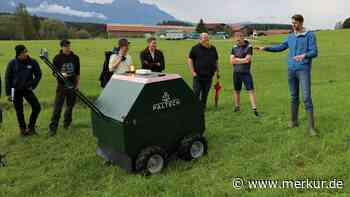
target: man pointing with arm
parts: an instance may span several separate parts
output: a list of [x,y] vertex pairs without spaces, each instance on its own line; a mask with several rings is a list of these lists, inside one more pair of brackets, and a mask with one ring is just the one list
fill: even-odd
[[311,95],[311,78],[312,60],[318,56],[318,52],[316,38],[315,33],[308,31],[303,27],[304,19],[302,15],[293,15],[292,20],[293,32],[289,34],[286,40],[281,44],[276,46],[268,47],[259,47],[259,50],[271,52],[281,52],[285,50],[289,49],[288,58],[288,77],[289,87],[291,95],[291,119],[289,125],[290,129],[298,126],[298,110],[300,101],[299,100],[299,87],[300,85],[302,90],[304,101],[305,107],[307,114],[309,126],[309,132],[312,137],[317,135],[315,127],[314,110],[313,103]]

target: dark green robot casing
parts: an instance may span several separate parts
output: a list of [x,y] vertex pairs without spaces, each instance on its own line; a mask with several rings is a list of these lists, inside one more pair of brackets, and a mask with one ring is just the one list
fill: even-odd
[[194,95],[193,92],[183,79],[177,75],[169,75],[170,77],[162,77],[154,74],[150,76],[140,76],[132,75],[114,76],[103,91],[96,104],[105,117],[101,117],[92,111],[92,118],[93,132],[98,141],[99,148],[107,155],[108,159],[125,169],[129,171],[133,171],[134,160],[143,148],[154,146],[158,146],[163,148],[169,153],[176,152],[180,142],[184,137],[193,134],[203,134],[205,127],[204,115],[198,100]]

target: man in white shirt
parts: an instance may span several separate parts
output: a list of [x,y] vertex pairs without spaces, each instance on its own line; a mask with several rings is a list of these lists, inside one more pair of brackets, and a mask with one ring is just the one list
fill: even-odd
[[119,48],[117,53],[112,55],[110,58],[109,66],[109,70],[115,74],[122,74],[127,72],[130,71],[133,66],[133,62],[131,57],[128,53],[129,48],[129,44],[130,44],[127,39],[120,39],[118,43]]

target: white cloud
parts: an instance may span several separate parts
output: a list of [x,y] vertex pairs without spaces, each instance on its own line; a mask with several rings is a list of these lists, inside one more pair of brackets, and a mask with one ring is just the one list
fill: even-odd
[[63,6],[56,4],[49,4],[45,1],[38,6],[39,7],[32,8],[28,8],[28,9],[30,12],[34,12],[49,13],[61,14],[65,15],[83,17],[86,18],[96,18],[104,19],[108,18],[104,15],[100,13],[94,12],[87,12],[76,10],[73,9],[68,6]]
[[16,3],[12,1],[8,3],[13,7],[16,7]]
[[290,23],[290,17],[297,13],[304,14],[306,21],[306,26],[309,28],[333,28],[336,22],[343,20],[350,16],[348,12],[350,8],[350,4],[349,0],[276,0],[203,0],[199,1],[191,0],[140,0],[141,2],[152,3],[167,11],[179,19],[196,22],[201,18],[208,22],[214,22],[218,21],[223,22],[247,22],[245,21],[258,22],[285,23]]
[[114,0],[83,0],[86,2],[90,3],[105,4],[109,4],[114,2]]

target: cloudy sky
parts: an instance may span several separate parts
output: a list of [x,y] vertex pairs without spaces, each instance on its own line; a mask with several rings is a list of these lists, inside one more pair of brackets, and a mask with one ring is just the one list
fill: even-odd
[[[296,13],[300,13],[304,15],[306,19],[306,26],[310,28],[333,28],[336,22],[343,20],[348,17],[350,17],[350,12],[345,13],[350,9],[350,0],[140,0],[140,1],[157,5],[162,9],[177,17],[178,19],[195,22],[202,18],[209,22],[265,22],[288,23],[290,22],[290,16]],[[112,0],[85,0],[92,2],[97,1],[100,3],[114,1]]]

